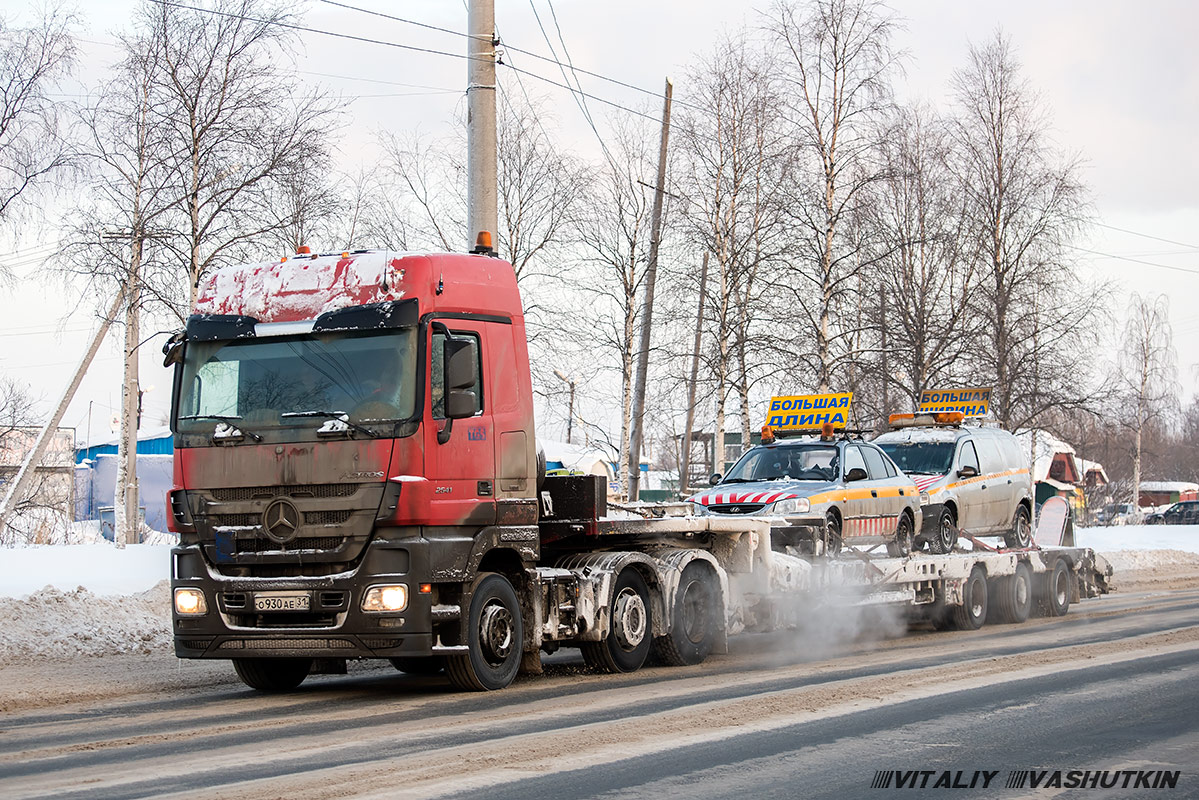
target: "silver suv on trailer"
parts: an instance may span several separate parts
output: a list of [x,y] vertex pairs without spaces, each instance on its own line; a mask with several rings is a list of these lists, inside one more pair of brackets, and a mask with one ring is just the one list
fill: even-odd
[[1007,546],[1013,548],[1028,547],[1031,543],[1032,486],[1028,462],[1015,436],[999,428],[953,425],[905,427],[883,434],[873,441],[916,483],[922,494],[923,522],[916,543],[927,542],[932,553],[948,553],[953,547],[961,530],[976,536],[1003,536]]

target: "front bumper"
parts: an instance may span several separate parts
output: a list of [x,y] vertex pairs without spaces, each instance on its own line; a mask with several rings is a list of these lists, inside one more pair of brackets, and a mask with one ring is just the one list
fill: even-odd
[[[317,657],[351,658],[362,657],[379,658],[428,655],[434,652],[433,621],[453,621],[460,617],[459,607],[436,606],[436,590],[421,594],[419,584],[429,582],[428,540],[415,537],[394,540],[372,540],[360,560],[340,573],[310,577],[230,577],[210,568],[198,544],[173,548],[171,589],[186,587],[202,590],[207,606],[206,614],[181,616],[171,605],[175,653],[180,658]],[[404,611],[371,614],[360,609],[363,595],[371,585],[406,583],[409,597]],[[285,592],[306,595],[309,608],[304,612],[255,611],[254,595],[261,592]]]

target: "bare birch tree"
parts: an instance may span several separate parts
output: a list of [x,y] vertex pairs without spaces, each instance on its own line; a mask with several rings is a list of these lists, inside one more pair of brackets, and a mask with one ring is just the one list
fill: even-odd
[[789,208],[798,227],[798,251],[794,257],[791,287],[794,305],[804,310],[815,334],[815,354],[811,369],[822,392],[828,390],[840,363],[855,356],[844,344],[854,332],[852,323],[842,328],[840,315],[860,271],[871,264],[871,254],[878,252],[861,235],[870,229],[851,225],[855,216],[863,215],[871,187],[883,174],[876,158],[878,140],[891,103],[890,76],[899,68],[899,57],[890,46],[896,24],[892,13],[877,0],[817,0],[801,7],[797,3],[779,2],[771,8],[769,25],[783,50],[788,122],[794,133],[796,179]]
[[1118,362],[1119,380],[1127,397],[1127,409],[1131,414],[1130,425],[1133,433],[1132,502],[1134,509],[1139,509],[1139,495],[1142,471],[1142,441],[1146,427],[1154,422],[1163,420],[1177,404],[1176,360],[1169,317],[1168,301],[1164,294],[1152,299],[1133,293],[1131,300],[1128,319],[1124,330]]
[[1086,191],[1079,178],[1077,162],[1057,156],[1047,141],[1048,125],[1036,95],[1020,73],[1010,40],[999,32],[983,47],[970,47],[969,64],[954,75],[953,83],[958,111],[953,127],[957,156],[954,164],[958,188],[964,199],[968,241],[965,257],[975,260],[980,282],[975,304],[976,313],[987,323],[975,352],[980,382],[993,384],[992,412],[1010,430],[1028,425],[1047,409],[1085,404],[1087,382],[1078,370],[1087,343],[1080,341],[1100,304],[1092,297],[1075,296],[1069,245],[1083,223]]
[[77,52],[69,30],[75,19],[61,7],[51,6],[45,9],[36,24],[26,28],[13,27],[0,18],[0,223],[11,223],[23,206],[66,167],[72,163],[72,149],[63,129],[61,105],[50,97],[56,82],[71,72]]

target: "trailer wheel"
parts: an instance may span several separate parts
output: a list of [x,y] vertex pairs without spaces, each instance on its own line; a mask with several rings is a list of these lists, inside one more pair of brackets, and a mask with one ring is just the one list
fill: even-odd
[[907,513],[901,513],[894,539],[886,545],[888,556],[900,558],[910,555],[913,543],[913,522]]
[[437,656],[423,657],[415,656],[390,657],[389,662],[398,670],[409,674],[420,675],[433,675],[441,673],[445,668],[445,657]]
[[954,622],[956,627],[963,630],[976,630],[983,625],[987,617],[988,603],[987,583],[984,570],[979,566],[975,566],[966,580],[963,590],[962,604],[954,608],[953,613]]
[[1000,621],[1011,623],[1021,623],[1027,620],[1031,612],[1033,595],[1032,572],[1025,563],[1018,563],[1014,574],[1005,577],[996,583],[995,605]]
[[495,573],[481,573],[476,580],[471,595],[468,624],[466,633],[468,652],[451,654],[445,657],[445,668],[452,684],[458,689],[468,691],[482,691],[502,689],[510,684],[516,676],[522,657],[523,627],[519,602],[513,586],[505,576]]
[[1024,505],[1020,505],[1017,509],[1013,523],[1012,530],[1004,535],[1005,543],[1009,548],[1026,548],[1032,545],[1031,523],[1028,510]]
[[936,533],[928,540],[930,552],[934,554],[943,554],[951,552],[956,543],[958,536],[956,524],[951,511],[946,508],[942,508],[939,518]]
[[281,692],[293,690],[299,686],[307,676],[312,664],[312,659],[306,658],[233,658],[233,666],[239,678],[249,687],[265,692]]
[[719,608],[719,594],[711,570],[703,563],[696,561],[691,563],[683,570],[675,596],[673,608],[673,622],[670,634],[653,639],[653,652],[657,659],[665,664],[675,666],[695,665],[703,662],[711,652],[716,639]]
[[1072,592],[1071,581],[1071,574],[1068,563],[1064,559],[1060,558],[1054,562],[1053,568],[1046,573],[1042,603],[1046,616],[1062,616],[1066,614],[1070,605]]
[[648,585],[636,568],[626,567],[617,578],[610,610],[610,631],[603,641],[583,643],[581,647],[585,662],[594,669],[609,673],[632,672],[640,668],[647,659],[652,643],[652,620]]

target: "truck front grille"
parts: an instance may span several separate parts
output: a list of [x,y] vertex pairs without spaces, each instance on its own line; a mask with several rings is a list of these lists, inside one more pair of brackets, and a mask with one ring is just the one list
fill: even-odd
[[728,504],[712,505],[708,506],[708,511],[719,514],[752,514],[761,510],[765,504],[759,503],[744,503],[740,504]]
[[358,491],[360,484],[303,484],[291,486],[241,487],[219,488],[209,490],[214,500],[222,502],[234,502],[258,499],[281,497],[314,498],[327,498],[350,497]]

